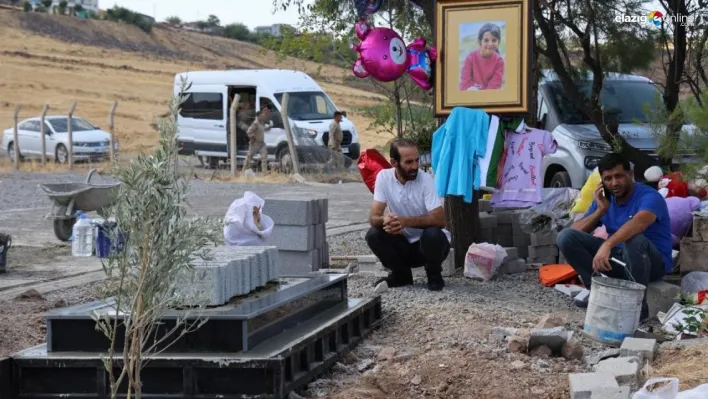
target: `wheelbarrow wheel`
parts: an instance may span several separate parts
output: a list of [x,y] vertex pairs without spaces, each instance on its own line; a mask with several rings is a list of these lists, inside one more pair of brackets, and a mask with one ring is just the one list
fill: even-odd
[[[75,222],[75,217],[68,219],[55,219],[53,223],[54,231],[56,237],[61,241],[66,242],[70,241],[73,233],[73,226]],[[62,206],[57,209],[57,215],[66,215],[66,206]]]

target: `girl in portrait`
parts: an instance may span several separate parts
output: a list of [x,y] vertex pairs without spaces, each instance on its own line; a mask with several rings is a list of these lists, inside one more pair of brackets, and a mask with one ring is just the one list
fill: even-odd
[[496,25],[492,23],[486,23],[479,29],[478,36],[479,47],[468,55],[465,59],[461,74],[459,88],[462,91],[473,90],[484,90],[501,89],[505,66],[503,57],[499,53],[498,49],[501,39],[501,29]]

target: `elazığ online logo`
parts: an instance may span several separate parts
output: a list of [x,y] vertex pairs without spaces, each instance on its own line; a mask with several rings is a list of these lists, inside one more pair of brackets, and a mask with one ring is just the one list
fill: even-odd
[[657,11],[653,11],[649,13],[648,18],[648,22],[652,23],[657,26],[661,26],[662,18],[663,20],[663,15],[661,12]]

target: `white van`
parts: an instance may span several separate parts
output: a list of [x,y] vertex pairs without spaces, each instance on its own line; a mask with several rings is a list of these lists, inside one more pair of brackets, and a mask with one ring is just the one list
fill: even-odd
[[[284,93],[289,93],[290,99],[288,114],[296,146],[327,146],[329,126],[337,109],[331,99],[311,77],[300,71],[276,69],[256,70],[200,71],[179,73],[175,76],[174,95],[179,95],[183,77],[190,86],[186,92],[189,96],[182,105],[178,118],[180,155],[194,155],[206,158],[210,167],[217,167],[220,160],[227,161],[229,157],[229,111],[234,94],[240,94],[240,103],[257,110],[264,106],[270,106],[273,127],[264,133],[269,161],[277,161],[283,168],[290,162],[286,136],[281,115],[281,103]],[[343,131],[342,152],[354,160],[360,156],[359,136],[353,124],[346,116],[346,112],[342,111],[343,116],[341,125]],[[240,165],[244,162],[248,148],[248,139],[244,130],[237,127],[237,156]]]

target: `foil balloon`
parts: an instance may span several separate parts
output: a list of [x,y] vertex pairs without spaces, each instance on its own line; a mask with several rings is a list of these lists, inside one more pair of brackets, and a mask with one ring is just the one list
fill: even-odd
[[378,11],[383,4],[383,0],[355,0],[355,4],[358,15],[359,18],[366,17],[372,15]]
[[432,67],[438,55],[435,47],[427,48],[425,40],[421,37],[416,39],[406,47],[400,35],[392,29],[380,27],[374,28],[364,21],[356,24],[355,31],[361,42],[351,47],[360,54],[353,67],[353,73],[360,78],[371,77],[378,81],[385,82],[390,82],[398,79],[407,73],[416,84],[427,91],[433,87],[432,80]]

